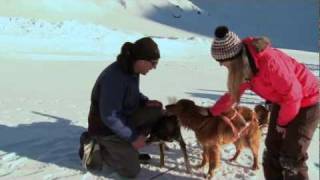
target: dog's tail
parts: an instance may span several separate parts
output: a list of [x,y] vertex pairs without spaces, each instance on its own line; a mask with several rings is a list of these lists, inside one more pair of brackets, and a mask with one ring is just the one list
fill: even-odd
[[177,97],[174,96],[170,96],[166,98],[168,99],[168,104],[173,104],[177,103]]
[[259,124],[259,127],[262,128],[266,126],[268,126],[270,117],[270,113],[265,106],[259,104],[255,106],[254,110],[256,113]]

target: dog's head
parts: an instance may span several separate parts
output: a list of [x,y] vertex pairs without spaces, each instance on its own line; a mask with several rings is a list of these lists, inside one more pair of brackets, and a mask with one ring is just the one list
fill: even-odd
[[203,118],[209,117],[209,113],[207,109],[203,107],[199,106],[196,105],[192,100],[182,99],[177,102],[178,103],[168,105],[166,106],[166,110],[168,114],[171,114],[177,116],[180,124],[181,125],[187,128],[193,129],[198,127],[198,126],[202,124],[203,120]]
[[188,112],[197,108],[194,107],[196,107],[195,103],[193,101],[185,99],[182,99],[180,100],[174,104],[167,105],[166,108],[167,112],[170,114],[178,115],[182,113],[183,112]]
[[255,105],[254,111],[256,112],[258,121],[259,121],[259,125],[265,125],[269,123],[270,113],[263,105],[257,105],[256,107]]
[[165,141],[171,142],[174,140],[179,140],[180,136],[181,136],[180,131],[180,127],[176,116],[165,116],[159,120],[153,127],[151,131],[150,135],[147,141],[147,142],[151,143],[149,142]]

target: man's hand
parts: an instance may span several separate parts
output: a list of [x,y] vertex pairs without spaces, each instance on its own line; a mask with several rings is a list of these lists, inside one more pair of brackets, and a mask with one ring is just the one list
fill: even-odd
[[157,107],[162,108],[162,106],[163,106],[161,102],[156,100],[150,100],[146,102],[146,106],[149,107]]
[[280,135],[281,133],[283,140],[286,136],[286,131],[287,129],[278,125],[276,126],[276,130]]
[[146,137],[142,135],[141,135],[139,136],[138,137],[138,138],[132,142],[132,146],[137,150],[145,146]]

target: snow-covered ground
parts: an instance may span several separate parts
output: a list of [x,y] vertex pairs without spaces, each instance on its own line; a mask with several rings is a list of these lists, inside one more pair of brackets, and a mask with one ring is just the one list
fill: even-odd
[[[99,73],[114,60],[124,42],[133,41],[145,35],[151,35],[160,46],[161,58],[158,68],[141,78],[141,90],[151,98],[160,100],[167,104],[167,97],[189,98],[204,106],[212,105],[226,89],[226,70],[218,65],[210,56],[211,33],[216,25],[227,24],[238,32],[241,37],[248,35],[269,35],[276,44],[290,54],[309,66],[319,76],[319,57],[317,51],[317,2],[309,0],[303,1],[295,0],[278,2],[274,0],[259,1],[255,0],[210,1],[174,0],[155,0],[151,2],[144,0],[89,0],[80,0],[76,2],[71,0],[32,0],[28,1],[18,0],[0,0],[0,80],[1,84],[0,95],[0,179],[116,179],[120,178],[117,174],[107,169],[101,173],[93,174],[85,171],[81,166],[77,153],[80,132],[86,131],[91,89]],[[200,179],[204,170],[194,170],[191,175],[185,173],[183,158],[177,143],[169,143],[170,150],[166,152],[166,168],[159,168],[159,152],[157,144],[146,147],[142,150],[150,153],[153,159],[150,165],[144,165],[138,179]],[[262,139],[260,154],[260,171],[251,171],[252,156],[249,150],[245,150],[236,161],[231,163],[227,161],[235,152],[233,145],[226,145],[222,151],[222,165],[213,179],[264,179],[261,164],[261,155],[264,145]],[[318,128],[309,149],[309,171],[310,179],[319,179],[319,130]],[[183,135],[187,143],[187,149],[192,164],[199,163],[201,151],[191,131],[183,130]],[[251,107],[263,101],[249,91],[242,99],[243,104]]]

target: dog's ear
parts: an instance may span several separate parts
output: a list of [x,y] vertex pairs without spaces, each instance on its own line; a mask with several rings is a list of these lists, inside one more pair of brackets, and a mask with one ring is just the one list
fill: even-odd
[[257,104],[254,108],[254,110],[257,114],[261,113],[259,114],[265,114],[269,112],[266,107],[260,104],[258,106]]
[[260,105],[255,106],[254,111],[256,112],[258,120],[259,120],[259,124],[261,125],[266,124],[268,124],[269,120],[270,113],[267,109],[267,108],[262,105],[258,104]]
[[186,99],[181,99],[183,100],[180,100],[176,103],[179,104],[182,108],[183,110],[188,111],[192,111],[197,110],[197,108],[194,102],[190,100]]

